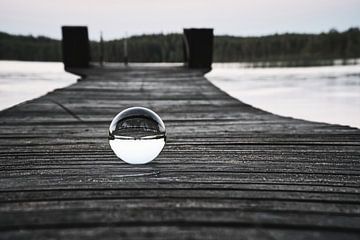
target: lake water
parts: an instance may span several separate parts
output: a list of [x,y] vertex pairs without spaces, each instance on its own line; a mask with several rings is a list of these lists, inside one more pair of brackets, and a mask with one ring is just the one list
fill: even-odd
[[209,80],[226,92],[236,98],[244,102],[270,112],[280,115],[321,122],[333,123],[352,126],[360,128],[360,65],[338,66],[314,67],[274,68],[244,68],[236,64],[214,64],[212,71],[206,75]]
[[64,70],[63,64],[58,62],[36,62],[14,61],[0,61],[0,110],[10,107],[21,102],[41,96],[55,89],[64,87],[76,82],[78,78],[77,76],[67,73]]
[[[209,80],[220,88],[239,100],[265,110],[281,115],[315,121],[342,124],[360,128],[360,65],[319,67],[273,68],[246,68],[238,64],[214,64],[211,72],[206,75]],[[34,62],[8,61],[0,61],[0,109],[4,109],[21,102],[35,98],[55,89],[64,87],[76,82],[77,76],[64,72],[62,63]]]

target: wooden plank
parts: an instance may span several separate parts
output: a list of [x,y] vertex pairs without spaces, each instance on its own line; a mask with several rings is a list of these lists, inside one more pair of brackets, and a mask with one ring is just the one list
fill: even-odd
[[[87,77],[66,88],[56,90],[40,98],[25,102],[0,113],[0,239],[44,239],[53,238],[76,239],[89,238],[116,239],[120,238],[199,239],[247,238],[252,239],[312,239],[359,239],[360,232],[360,130],[350,127],[311,122],[274,115],[233,99],[210,83],[200,71],[179,68],[145,67],[138,66],[128,68],[112,67],[73,70]],[[168,140],[166,147],[157,159],[148,165],[134,166],[128,165],[117,159],[110,149],[107,138],[109,124],[113,116],[123,109],[134,105],[145,106],[159,113],[167,126]]]

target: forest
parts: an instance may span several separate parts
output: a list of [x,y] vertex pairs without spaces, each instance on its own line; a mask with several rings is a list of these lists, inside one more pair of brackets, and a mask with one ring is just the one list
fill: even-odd
[[[345,59],[360,58],[360,28],[351,28],[345,31],[340,32],[333,29],[327,32],[316,34],[306,34],[290,33],[251,37],[229,36],[215,36],[214,43],[214,62],[257,62],[286,61],[311,62],[315,60]],[[148,35],[131,36],[127,39],[128,51],[128,57],[130,62],[183,62],[183,41],[182,34],[152,34]],[[61,41],[42,36],[32,36],[12,35],[4,32],[0,32],[0,59],[5,60],[50,61],[61,61]],[[108,62],[122,62],[124,57],[124,39],[115,39],[108,41],[104,41],[104,60]],[[92,61],[98,61],[100,45],[99,41],[90,41]]]

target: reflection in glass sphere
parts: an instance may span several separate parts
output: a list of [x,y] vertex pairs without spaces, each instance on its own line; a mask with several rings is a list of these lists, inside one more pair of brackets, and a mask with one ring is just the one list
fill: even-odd
[[130,164],[145,164],[155,159],[160,153],[165,145],[166,137],[165,125],[161,119],[156,113],[149,109],[141,107],[133,107],[124,110],[115,116],[110,125],[109,130],[109,142],[112,149],[118,158]]

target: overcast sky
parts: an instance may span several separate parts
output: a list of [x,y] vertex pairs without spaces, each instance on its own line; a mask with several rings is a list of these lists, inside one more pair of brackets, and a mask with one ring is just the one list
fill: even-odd
[[100,0],[0,0],[0,31],[19,34],[44,35],[60,39],[60,25],[88,25],[91,39],[99,39],[99,31],[103,31],[105,39],[122,38],[126,32],[130,35],[145,33],[176,32],[181,32],[183,27],[213,27],[216,35],[223,34],[246,36],[288,32],[305,32],[312,33],[327,31],[332,27],[342,31],[353,26],[360,26],[360,0]]

